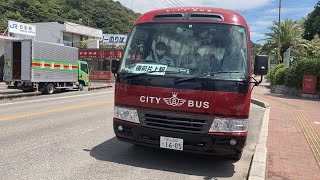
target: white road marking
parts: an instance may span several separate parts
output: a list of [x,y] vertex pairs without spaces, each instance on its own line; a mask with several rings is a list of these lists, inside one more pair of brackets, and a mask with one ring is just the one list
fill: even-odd
[[70,96],[56,97],[49,98],[36,100],[29,101],[17,102],[10,103],[0,104],[0,106],[4,106],[8,105],[19,104],[29,103],[38,102],[52,100],[62,99],[66,99],[76,97],[92,96],[94,95],[105,94],[113,93],[115,91],[108,91],[106,92],[93,93],[89,94],[75,95]]
[[91,129],[81,132],[81,134],[84,134],[95,130],[101,128],[101,126],[97,127],[94,127],[96,128]]

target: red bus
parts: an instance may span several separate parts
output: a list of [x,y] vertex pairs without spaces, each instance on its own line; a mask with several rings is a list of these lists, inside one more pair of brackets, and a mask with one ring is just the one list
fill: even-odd
[[[239,160],[245,145],[248,131],[251,89],[260,83],[256,80],[252,82],[252,62],[249,29],[245,19],[238,13],[229,10],[214,8],[188,7],[186,8],[172,8],[156,10],[143,14],[136,21],[126,46],[123,58],[119,61],[112,61],[112,71],[116,76],[114,118],[113,117],[114,131],[117,138],[122,141],[145,146],[204,154],[223,155]],[[255,72],[265,74],[268,68],[265,64],[268,58],[260,57],[256,63]]]

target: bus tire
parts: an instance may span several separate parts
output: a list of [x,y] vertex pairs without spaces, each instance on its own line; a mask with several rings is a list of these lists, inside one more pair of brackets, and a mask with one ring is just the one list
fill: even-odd
[[236,162],[240,160],[242,156],[242,151],[240,152],[238,152],[234,155],[230,156],[230,159],[236,161]]

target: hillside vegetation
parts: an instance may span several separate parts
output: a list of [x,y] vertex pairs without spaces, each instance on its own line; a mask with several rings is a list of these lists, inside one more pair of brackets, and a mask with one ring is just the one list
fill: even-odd
[[119,2],[115,2],[111,0],[0,0],[0,31],[6,31],[8,19],[26,23],[45,22],[50,22],[65,21],[72,22],[102,29],[104,33],[128,33],[130,30],[135,20],[140,14],[136,13],[120,4]]

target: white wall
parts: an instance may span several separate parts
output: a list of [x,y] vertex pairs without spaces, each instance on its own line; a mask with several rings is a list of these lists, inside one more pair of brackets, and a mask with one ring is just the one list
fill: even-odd
[[74,42],[76,42],[80,41],[80,37],[77,36],[80,35],[84,35],[89,37],[88,44],[88,48],[99,48],[99,38],[101,38],[102,34],[102,30],[97,29],[77,24],[68,22],[63,23],[65,24],[60,24],[56,22],[48,22],[44,23],[31,23],[36,26],[36,40],[46,42],[55,43],[59,43],[63,44],[63,32],[69,33],[73,33],[75,35],[74,38]]
[[88,42],[88,47],[86,48],[99,48],[99,39],[90,39],[89,37]]
[[37,29],[36,32],[36,40],[41,41],[53,43],[63,43],[63,35],[64,25],[60,24],[56,22],[51,22],[47,23],[35,23]]
[[102,30],[97,29],[86,26],[81,25],[73,23],[67,22],[65,24],[65,31],[73,33],[78,34],[84,35],[92,37],[101,38],[102,36]]

